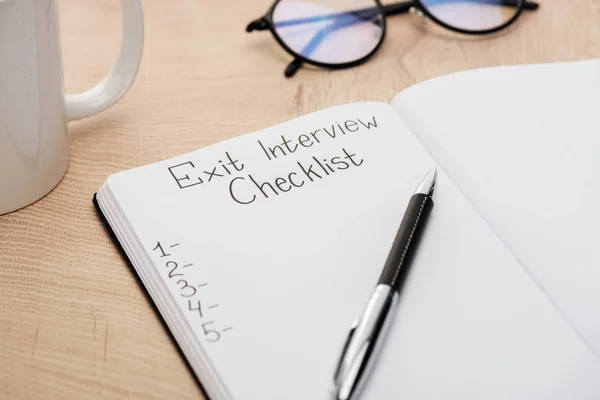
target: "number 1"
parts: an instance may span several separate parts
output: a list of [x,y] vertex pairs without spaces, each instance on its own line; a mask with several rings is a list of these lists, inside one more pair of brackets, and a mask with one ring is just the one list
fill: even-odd
[[161,253],[161,256],[159,257],[165,257],[170,256],[170,254],[166,254],[163,249],[160,243],[161,242],[157,242],[157,244],[155,248],[152,250],[154,251],[158,249]]

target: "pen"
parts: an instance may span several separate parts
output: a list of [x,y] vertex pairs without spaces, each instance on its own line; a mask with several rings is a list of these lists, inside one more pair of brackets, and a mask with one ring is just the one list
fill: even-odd
[[413,256],[427,219],[433,207],[433,196],[436,180],[436,170],[432,169],[421,182],[410,199],[401,223],[384,266],[377,285],[363,313],[352,325],[341,354],[334,377],[335,400],[349,400],[357,397],[368,372],[371,362],[376,356],[390,322],[392,314],[397,303],[402,276],[406,274]]

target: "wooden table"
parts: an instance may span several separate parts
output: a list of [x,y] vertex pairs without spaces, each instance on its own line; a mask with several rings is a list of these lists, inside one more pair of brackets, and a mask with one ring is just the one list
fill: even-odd
[[[0,217],[0,399],[93,399],[97,398],[164,399],[203,399],[202,394],[127,266],[105,232],[92,206],[92,196],[109,174],[176,155],[332,105],[363,100],[390,101],[395,93],[422,80],[465,69],[494,65],[564,61],[600,57],[600,2],[593,0],[547,0],[536,13],[527,13],[513,29],[492,39],[468,39],[446,34],[413,14],[388,18],[388,34],[383,47],[370,62],[356,68],[334,72],[305,67],[291,80],[282,77],[289,58],[267,32],[244,33],[245,24],[268,9],[271,1],[144,0],[146,39],[144,58],[135,86],[115,107],[94,117],[70,125],[71,156],[69,169],[61,184],[45,198],[20,211]],[[90,87],[106,73],[117,54],[120,34],[120,5],[118,0],[60,0],[66,92],[75,92]]]

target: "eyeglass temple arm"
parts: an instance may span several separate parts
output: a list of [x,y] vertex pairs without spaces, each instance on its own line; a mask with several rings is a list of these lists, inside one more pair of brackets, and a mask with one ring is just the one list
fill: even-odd
[[[387,16],[400,14],[404,13],[409,12],[412,7],[416,7],[417,5],[415,1],[405,1],[382,6],[383,13]],[[526,0],[523,6],[525,10],[535,10],[539,8],[539,4],[537,2]],[[502,5],[511,6],[517,7],[519,4],[519,0],[501,0]],[[492,0],[491,3],[495,2]]]
[[539,7],[539,3],[532,1],[525,1],[524,5],[524,9],[527,10],[537,10]]
[[262,17],[249,23],[246,28],[246,32],[251,32],[255,30],[259,30],[259,31],[263,30],[267,30],[269,28],[269,24],[266,18]]

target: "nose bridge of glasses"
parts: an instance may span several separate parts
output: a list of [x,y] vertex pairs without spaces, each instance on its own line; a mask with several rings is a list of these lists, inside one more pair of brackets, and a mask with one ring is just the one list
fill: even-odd
[[394,3],[382,6],[383,15],[388,16],[395,15],[409,12],[411,8],[416,6],[416,1],[404,1],[402,2]]

